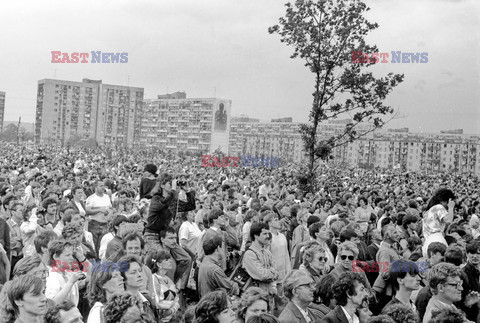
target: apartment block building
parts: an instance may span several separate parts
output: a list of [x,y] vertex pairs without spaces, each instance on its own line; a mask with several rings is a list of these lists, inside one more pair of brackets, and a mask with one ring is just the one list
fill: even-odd
[[1,91],[0,92],[0,133],[3,132],[4,117],[5,109],[5,101],[6,93]]
[[140,134],[136,144],[141,147],[155,147],[162,150],[167,150],[197,153],[211,153],[218,149],[227,154],[228,148],[228,141],[230,130],[231,108],[231,100],[227,100],[215,98],[187,98],[185,92],[177,92],[176,96],[159,95],[157,99],[144,100],[140,121]]
[[228,152],[230,156],[235,156],[248,155],[258,157],[278,157],[281,162],[300,162],[306,158],[303,148],[303,142],[300,133],[300,124],[292,122],[267,122],[245,121],[249,118],[243,119],[239,118],[232,122],[230,129],[229,148]]
[[52,143],[65,145],[72,141],[76,141],[94,139],[98,145],[119,147],[132,147],[136,138],[140,133],[140,114],[143,104],[143,88],[115,85],[103,84],[101,80],[84,79],[80,82],[49,79],[38,80],[37,95],[35,133],[35,143]]

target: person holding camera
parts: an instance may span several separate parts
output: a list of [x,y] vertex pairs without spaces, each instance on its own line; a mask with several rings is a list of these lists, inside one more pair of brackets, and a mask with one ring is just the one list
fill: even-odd
[[70,299],[77,307],[79,302],[79,289],[85,285],[85,280],[86,276],[84,272],[80,271],[79,264],[75,259],[76,258],[81,262],[87,261],[80,248],[74,248],[70,242],[62,240],[54,240],[49,245],[48,249],[52,266],[46,283],[46,289],[45,294],[47,298],[52,299],[55,303],[59,304],[65,299]]

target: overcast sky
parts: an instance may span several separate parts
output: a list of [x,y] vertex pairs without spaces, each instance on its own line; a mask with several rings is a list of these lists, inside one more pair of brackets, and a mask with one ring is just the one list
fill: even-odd
[[[104,83],[126,85],[130,75],[130,85],[145,88],[145,98],[153,98],[166,92],[185,91],[188,97],[217,97],[232,100],[233,115],[245,114],[262,119],[292,116],[295,121],[306,121],[312,102],[313,78],[301,61],[288,58],[293,50],[280,43],[278,35],[269,35],[267,31],[285,13],[284,0],[119,0],[69,1],[9,0],[2,2],[0,13],[0,91],[7,92],[5,120],[34,121],[37,81],[47,77],[80,82],[82,78],[102,79]],[[366,0],[372,10],[367,14],[370,21],[379,23],[380,27],[369,36],[368,41],[377,45],[381,51],[428,52],[428,64],[379,64],[374,71],[379,76],[390,72],[405,73],[405,80],[390,96],[387,103],[400,110],[403,118],[391,122],[390,127],[410,127],[411,132],[437,132],[442,129],[464,128],[466,133],[480,133],[480,66],[479,62],[480,0]],[[51,53],[54,49],[64,52],[128,52],[128,64],[51,64]]]

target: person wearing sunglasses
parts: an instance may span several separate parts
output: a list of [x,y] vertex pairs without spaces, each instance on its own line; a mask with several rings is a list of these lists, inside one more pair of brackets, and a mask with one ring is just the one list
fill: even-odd
[[305,271],[317,284],[319,282],[322,276],[328,272],[328,266],[326,263],[328,259],[325,255],[325,250],[315,240],[305,247],[303,254],[303,262],[298,269]]
[[313,279],[303,270],[293,270],[287,274],[284,280],[284,294],[290,300],[278,318],[281,323],[287,323],[294,322],[307,323],[314,322],[316,319],[313,313],[308,307],[314,301],[314,293],[316,289],[316,285]]
[[365,272],[361,268],[363,267],[357,265],[353,268],[354,261],[356,261],[358,257],[359,250],[355,243],[351,241],[346,241],[341,243],[339,247],[337,256],[336,263],[333,269],[329,274],[333,276],[337,280],[347,273],[353,271],[357,272],[366,280],[366,284],[367,288],[371,287],[366,277]]

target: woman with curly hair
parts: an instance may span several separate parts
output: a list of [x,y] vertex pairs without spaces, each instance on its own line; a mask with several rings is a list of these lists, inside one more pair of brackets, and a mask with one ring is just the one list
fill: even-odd
[[139,300],[137,296],[132,294],[128,292],[114,293],[106,304],[104,308],[103,313],[105,319],[105,323],[115,323],[122,322],[122,319],[129,310],[132,311],[138,310],[140,313],[142,305]]
[[418,315],[413,311],[411,307],[400,303],[396,303],[398,304],[393,304],[385,307],[382,313],[390,317],[397,323],[418,323],[419,319]]
[[232,323],[236,322],[235,312],[232,310],[230,301],[225,291],[221,290],[210,293],[206,295],[201,299],[196,307],[195,312],[195,318],[194,323]]
[[89,313],[87,323],[99,323],[103,322],[103,314],[104,306],[114,293],[120,292],[124,292],[124,283],[123,278],[116,263],[104,262],[102,265],[98,264],[93,270],[90,282],[87,289],[87,297],[92,307]]
[[455,199],[455,195],[451,190],[444,188],[439,188],[430,200],[427,207],[428,211],[424,214],[423,219],[422,231],[425,239],[422,250],[424,258],[427,258],[427,250],[430,243],[435,242],[440,242],[448,247],[448,244],[445,239],[444,234],[446,224],[451,223],[454,217]]
[[238,321],[241,322],[246,322],[249,318],[249,317],[269,312],[269,299],[267,294],[257,287],[249,287],[242,296],[239,302],[239,306],[237,311]]
[[306,246],[303,252],[303,262],[298,269],[304,271],[317,283],[318,283],[323,275],[328,271],[328,266],[325,265],[328,260],[324,248],[317,243],[313,242]]

